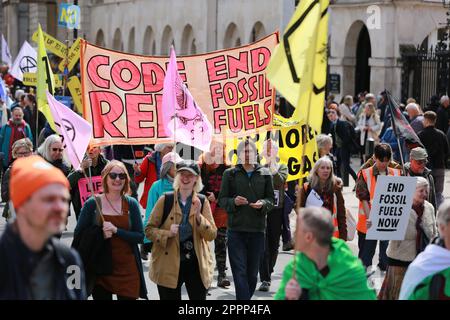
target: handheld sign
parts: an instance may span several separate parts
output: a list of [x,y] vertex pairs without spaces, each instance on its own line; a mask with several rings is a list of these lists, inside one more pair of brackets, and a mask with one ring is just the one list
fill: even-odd
[[[78,182],[78,186],[80,195],[81,205],[83,206],[86,201],[91,197],[91,193],[89,187],[89,180],[85,178],[81,178]],[[98,194],[103,193],[102,183],[102,179],[101,176],[93,176],[92,178],[93,190],[95,194]]]
[[416,177],[380,176],[378,176],[375,193],[372,203],[372,207],[370,213],[370,221],[372,221],[372,225],[368,230],[366,237],[369,240],[404,240],[407,227],[412,206],[412,201],[416,188]]
[[69,29],[80,29],[80,7],[76,5],[74,5],[67,3],[61,3],[59,8],[58,25],[61,26],[65,27]]

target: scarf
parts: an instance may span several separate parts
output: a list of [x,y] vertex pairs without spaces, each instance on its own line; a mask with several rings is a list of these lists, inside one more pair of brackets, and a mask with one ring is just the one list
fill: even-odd
[[25,121],[21,120],[23,121],[18,125],[17,125],[10,119],[7,124],[11,127],[11,133],[9,147],[8,159],[9,163],[11,162],[12,158],[12,146],[14,143],[16,141],[26,137],[25,130]]
[[[301,252],[297,253],[296,277],[301,287],[309,290],[309,296],[311,300],[376,300],[376,292],[368,287],[365,269],[359,259],[355,257],[344,241],[333,237],[327,265],[329,269],[329,273],[324,277],[317,268],[314,262]],[[283,274],[283,278],[279,290],[275,296],[275,300],[284,300],[286,283],[291,279],[293,270],[293,260],[286,267]]]
[[416,225],[415,224],[416,230],[416,250],[417,254],[418,254],[423,251],[423,249],[421,245],[423,240],[424,234],[424,232],[421,226],[423,213],[424,211],[424,204],[414,205],[413,203],[412,209],[416,212],[417,216]]

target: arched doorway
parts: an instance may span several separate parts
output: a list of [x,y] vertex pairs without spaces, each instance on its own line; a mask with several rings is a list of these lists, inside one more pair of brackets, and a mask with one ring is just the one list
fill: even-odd
[[371,56],[371,45],[369,33],[367,27],[364,25],[359,33],[356,51],[356,56],[355,79],[355,94],[364,91],[370,92],[370,74],[371,70],[369,64],[369,59]]
[[170,26],[166,26],[163,32],[163,34],[161,44],[161,55],[170,55],[170,47],[172,44],[175,48],[174,38],[171,27]]
[[95,44],[102,47],[105,47],[105,39],[104,34],[102,29],[99,29],[96,36]]

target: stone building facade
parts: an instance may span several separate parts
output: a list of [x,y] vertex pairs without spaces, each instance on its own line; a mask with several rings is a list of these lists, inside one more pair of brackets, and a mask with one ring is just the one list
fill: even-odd
[[[278,30],[282,32],[295,9],[296,0],[89,0],[78,0],[82,15],[79,35],[98,45],[117,50],[149,55],[167,55],[170,45],[174,44],[179,55],[194,54],[246,44]],[[340,77],[339,89],[336,93],[337,99],[346,94],[355,94],[359,91],[366,90],[377,93],[387,88],[399,97],[401,86],[401,46],[416,46],[424,43],[429,46],[437,41],[437,32],[446,18],[441,0],[333,0],[330,9],[329,44],[329,72]],[[67,31],[56,26],[57,5],[62,1],[2,0],[0,27],[8,40],[13,56],[17,53],[24,39],[29,41],[39,22],[46,31],[61,40],[65,39]],[[71,31],[68,38],[74,39]]]

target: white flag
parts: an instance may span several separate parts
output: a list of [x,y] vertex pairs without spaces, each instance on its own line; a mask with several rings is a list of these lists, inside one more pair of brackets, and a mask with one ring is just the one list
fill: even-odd
[[1,56],[2,62],[7,64],[11,70],[12,64],[12,58],[9,47],[2,33],[2,49]]
[[23,82],[23,73],[37,73],[37,51],[26,41],[25,41],[19,53],[14,62],[12,69],[10,73],[13,77]]
[[63,143],[65,146],[68,157],[75,170],[78,170],[82,161],[90,141],[92,133],[92,128],[91,124],[67,107],[58,101],[47,91],[46,91],[49,107],[54,119],[57,130],[63,138]]

